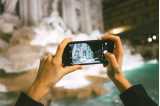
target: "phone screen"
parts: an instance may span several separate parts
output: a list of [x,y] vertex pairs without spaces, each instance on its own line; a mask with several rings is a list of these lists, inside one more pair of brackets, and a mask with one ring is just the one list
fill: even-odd
[[101,40],[95,40],[91,41],[78,41],[69,43],[66,48],[63,56],[63,63],[66,65],[82,64],[86,65],[84,64],[99,64],[104,62],[105,61],[103,51],[104,53],[105,48],[107,49],[108,42],[105,42]]
[[89,42],[91,43],[82,42],[84,43],[70,44],[72,57],[71,59],[71,61],[72,59],[71,64],[84,64],[95,63],[99,63],[101,62],[102,54],[102,45],[99,45],[98,42],[93,43]]

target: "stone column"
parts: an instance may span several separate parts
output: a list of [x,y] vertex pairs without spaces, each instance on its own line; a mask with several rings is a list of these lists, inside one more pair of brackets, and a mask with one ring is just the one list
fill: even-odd
[[102,11],[102,0],[82,0],[82,4],[83,2],[82,7],[83,5],[82,10],[82,14],[83,14],[81,18],[82,18],[83,22],[82,23],[82,31],[85,32],[90,32],[94,30],[98,30],[103,31],[103,19],[102,14],[103,16]]
[[[82,13],[81,11],[82,15],[82,18],[81,16],[83,24],[82,22],[81,24],[83,33],[84,32],[91,32],[92,31],[91,20],[91,11],[90,4],[90,0],[82,0]],[[93,9],[92,11],[94,11]]]
[[22,20],[25,26],[26,25],[32,25],[36,24],[41,20],[42,16],[42,0],[20,0],[19,3],[20,1],[19,5],[20,3],[20,17]]
[[76,16],[75,5],[75,0],[63,0],[62,2],[63,14],[63,18],[66,25],[66,26],[74,32],[77,32],[79,28],[79,24],[77,22],[77,18],[79,17]]
[[90,6],[90,10],[93,10],[90,12],[91,16],[92,30],[100,29],[98,30],[103,31],[104,30],[103,25],[103,20],[102,5],[102,0],[90,0],[91,2]]

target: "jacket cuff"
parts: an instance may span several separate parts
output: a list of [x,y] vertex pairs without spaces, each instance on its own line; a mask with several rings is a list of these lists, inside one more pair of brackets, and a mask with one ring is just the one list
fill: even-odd
[[21,93],[17,101],[15,106],[43,106],[43,104],[39,103],[36,101],[35,101],[30,97],[24,93]]
[[[127,90],[121,94],[120,95],[121,100],[123,101],[124,105],[131,106],[138,106],[136,104],[147,104],[145,103],[150,104],[152,102],[153,102],[149,97],[147,93],[143,87],[142,85],[136,85],[132,87]],[[143,105],[139,105],[141,106]]]

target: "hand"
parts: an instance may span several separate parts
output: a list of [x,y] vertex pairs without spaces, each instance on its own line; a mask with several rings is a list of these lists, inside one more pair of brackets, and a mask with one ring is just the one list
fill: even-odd
[[113,54],[108,52],[108,53],[105,54],[105,58],[108,60],[109,64],[107,73],[110,78],[113,79],[114,79],[119,76],[123,76],[122,69],[123,53],[124,55],[123,51],[123,47],[119,36],[115,36],[110,34],[107,34],[103,36],[102,39],[105,40],[109,40],[114,42],[115,46],[113,53]]
[[46,56],[41,60],[38,73],[36,80],[34,82],[28,92],[28,95],[32,97],[34,100],[39,101],[42,97],[48,93],[50,86],[51,86],[55,84],[64,76],[69,73],[79,69],[82,67],[79,65],[64,67],[63,68],[62,61],[62,57],[64,49],[66,46],[70,41],[70,39],[66,39],[64,40],[63,40],[61,44],[60,44],[58,48],[55,56],[53,56],[50,54],[47,56]]
[[115,84],[119,89],[119,90],[123,92],[124,91],[130,87],[131,85],[128,80],[126,80],[125,76],[123,74],[122,69],[122,65],[123,57],[124,53],[123,48],[120,37],[119,36],[115,36],[110,34],[106,34],[101,38],[104,40],[109,40],[114,42],[115,46],[113,53],[105,53],[105,57],[107,61],[108,60],[109,63],[107,73],[109,77]]

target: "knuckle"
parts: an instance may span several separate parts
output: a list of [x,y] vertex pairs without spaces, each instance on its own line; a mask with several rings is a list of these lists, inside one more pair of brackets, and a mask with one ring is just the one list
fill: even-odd
[[53,59],[52,63],[53,61],[53,64],[57,64],[57,59]]
[[108,53],[108,55],[106,55],[109,59],[113,58],[113,54]]
[[63,49],[63,44],[60,44],[59,47],[60,50]]
[[120,54],[122,54],[123,56],[124,52],[123,47],[120,52]]
[[112,54],[110,54],[110,58],[114,58],[114,55]]
[[53,56],[49,53],[48,56],[49,57]]
[[120,41],[120,37],[119,36],[115,36],[115,39],[119,41]]

